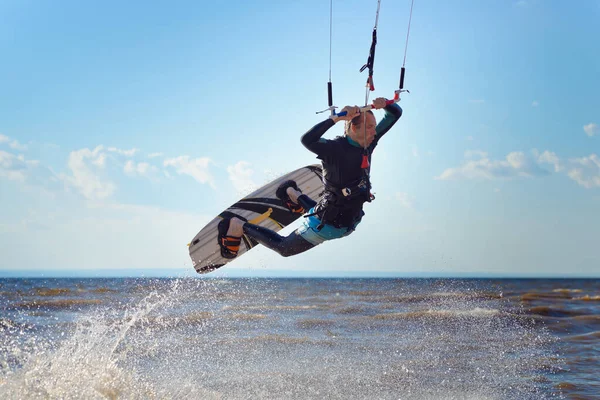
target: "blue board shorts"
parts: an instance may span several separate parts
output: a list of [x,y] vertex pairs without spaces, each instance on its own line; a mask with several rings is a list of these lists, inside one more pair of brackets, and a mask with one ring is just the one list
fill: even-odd
[[[318,245],[328,240],[341,238],[351,234],[360,222],[360,219],[354,224],[354,229],[342,228],[337,228],[331,225],[325,224],[320,231],[316,228],[322,221],[315,215],[307,217],[304,217],[303,225],[296,230],[297,234],[310,243],[314,245]],[[314,208],[312,208],[307,212],[310,214],[314,213]]]

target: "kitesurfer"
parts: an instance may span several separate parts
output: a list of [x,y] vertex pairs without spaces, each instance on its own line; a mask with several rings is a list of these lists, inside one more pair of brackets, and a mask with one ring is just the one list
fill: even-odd
[[[346,106],[341,111],[316,125],[302,136],[301,143],[322,161],[323,168],[324,194],[318,203],[304,194],[294,181],[286,181],[278,189],[276,194],[291,212],[305,215],[303,225],[287,236],[282,236],[272,230],[246,222],[236,217],[223,219],[218,226],[218,239],[222,256],[226,258],[236,258],[243,233],[285,257],[301,253],[326,241],[347,236],[353,232],[363,217],[363,204],[374,199],[369,178],[372,153],[381,138],[398,121],[403,111],[397,103],[386,104],[386,98],[378,98],[373,101],[372,109],[384,109],[385,115],[378,124],[371,110],[362,112],[359,106]],[[321,137],[338,121],[346,121],[345,135],[329,140]]]

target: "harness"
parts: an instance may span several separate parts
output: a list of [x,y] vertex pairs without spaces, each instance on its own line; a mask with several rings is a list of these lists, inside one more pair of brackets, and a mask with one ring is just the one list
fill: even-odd
[[371,183],[365,168],[365,173],[363,177],[342,188],[336,186],[328,182],[323,176],[324,190],[320,195],[324,198],[315,208],[314,212],[304,217],[318,216],[321,222],[315,229],[321,230],[325,224],[331,225],[337,228],[347,228],[349,231],[354,229],[355,221],[363,216],[362,207],[362,203],[374,201],[375,197],[371,192]]

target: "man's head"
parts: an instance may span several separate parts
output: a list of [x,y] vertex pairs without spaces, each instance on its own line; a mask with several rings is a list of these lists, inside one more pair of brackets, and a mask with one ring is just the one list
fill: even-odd
[[367,111],[354,118],[349,122],[346,123],[345,134],[363,147],[368,147],[372,142],[376,133],[376,120],[372,111]]

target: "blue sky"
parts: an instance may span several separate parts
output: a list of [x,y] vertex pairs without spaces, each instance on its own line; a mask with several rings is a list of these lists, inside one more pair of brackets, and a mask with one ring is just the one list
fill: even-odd
[[[300,145],[299,136],[328,115],[314,113],[327,107],[326,85],[329,74],[329,1],[154,2],[0,1],[0,199],[0,270],[192,269],[185,245],[205,223],[244,194],[286,172],[318,160]],[[600,276],[600,97],[599,1],[415,1],[407,59],[403,118],[381,142],[373,158],[372,179],[377,200],[365,206],[366,216],[357,231],[347,238],[330,242],[301,255],[285,258],[261,247],[216,273],[283,271],[292,275],[328,270],[340,274],[382,272],[400,275]],[[364,105],[366,73],[357,71],[367,60],[377,1],[334,1],[332,72],[335,105]],[[410,1],[381,1],[374,80],[376,89],[369,97],[393,97],[402,64]],[[340,124],[326,135],[330,138],[343,132]]]

